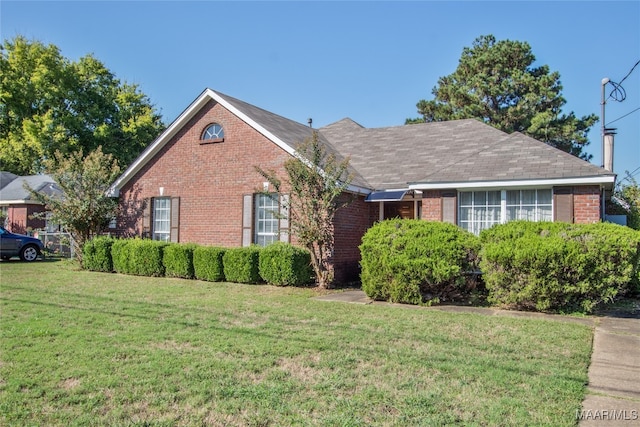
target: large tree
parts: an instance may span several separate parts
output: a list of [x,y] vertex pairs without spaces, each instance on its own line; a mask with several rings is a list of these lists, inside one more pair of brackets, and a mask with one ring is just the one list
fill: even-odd
[[439,78],[437,86],[432,89],[434,100],[422,100],[417,103],[419,118],[407,119],[406,124],[472,118],[477,118],[488,124],[508,133],[518,131],[574,155],[588,160],[591,156],[583,152],[583,147],[588,144],[587,134],[589,129],[598,119],[595,114],[577,118],[573,112],[565,114],[561,111],[566,102],[561,94],[562,88],[559,72],[550,72],[547,65],[534,66],[535,58],[528,43],[508,40],[498,41],[491,35],[476,38],[471,48],[465,47],[456,70],[450,75]]
[[0,169],[22,175],[43,172],[43,161],[54,157],[54,152],[70,153],[82,150],[86,154],[101,146],[103,151],[114,155],[122,165],[127,165],[160,133],[164,126],[158,113],[146,95],[140,92],[136,85],[123,83],[97,59],[90,54],[74,62],[62,56],[58,47],[19,37],[3,42],[0,52]]
[[290,195],[284,207],[290,216],[290,227],[300,244],[311,252],[311,261],[315,274],[317,283],[320,288],[330,288],[334,280],[334,270],[332,262],[334,246],[334,234],[333,221],[337,210],[349,204],[353,200],[344,194],[352,179],[349,170],[349,158],[340,161],[332,154],[327,152],[324,145],[320,142],[318,134],[314,132],[312,137],[305,140],[296,148],[296,156],[286,161],[284,165],[287,177],[282,181],[274,171],[266,171],[258,167],[255,169],[272,184],[278,194],[290,190]]
[[48,195],[27,187],[33,199],[45,205],[50,221],[61,224],[64,229],[71,234],[75,255],[82,262],[82,248],[85,242],[104,231],[116,215],[118,210],[118,200],[107,196],[110,184],[121,174],[118,162],[111,154],[104,154],[100,146],[84,157],[82,150],[64,155],[58,150],[52,158],[45,159],[43,163],[44,169],[54,180],[62,191],[64,196]]

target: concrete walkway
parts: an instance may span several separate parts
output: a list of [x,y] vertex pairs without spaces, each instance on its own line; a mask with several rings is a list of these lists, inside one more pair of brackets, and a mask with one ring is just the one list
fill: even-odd
[[580,422],[580,427],[597,426],[640,426],[640,319],[635,318],[603,317],[597,319],[595,331],[591,363],[589,369],[589,382]]
[[[640,426],[640,313],[615,314],[604,317],[593,316],[581,318],[526,312],[511,311],[477,307],[451,306],[434,306],[427,309],[455,312],[461,312],[498,316],[536,318],[585,324],[594,328],[594,337],[592,355],[588,375],[587,395],[583,403],[582,411],[576,415],[580,427],[603,426],[609,427],[624,426]],[[391,304],[384,302],[377,302],[369,299],[362,290],[351,290],[315,297],[319,300],[363,304]],[[425,308],[412,305],[392,304],[409,308]]]

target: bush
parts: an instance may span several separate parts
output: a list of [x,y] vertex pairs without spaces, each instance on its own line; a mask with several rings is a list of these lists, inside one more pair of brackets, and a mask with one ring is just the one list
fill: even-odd
[[476,270],[476,260],[479,249],[479,241],[477,237],[452,224],[419,220],[396,220],[381,221],[367,231],[360,246],[361,256],[361,274],[362,288],[371,299],[416,304],[420,304],[428,300],[451,300],[470,295],[475,288],[475,279],[469,274]]
[[141,239],[128,240],[129,250],[128,274],[144,276],[163,276],[165,271],[163,263],[163,249],[170,244],[165,242]]
[[226,250],[224,248],[199,246],[194,249],[193,256],[194,274],[197,279],[209,281],[224,281],[225,279],[223,263],[223,257]]
[[638,283],[640,262],[640,233],[625,227],[606,223],[588,224],[536,223],[518,221],[496,226],[481,234],[482,247],[480,264],[485,284],[489,292],[488,300],[492,303],[542,311],[578,311],[589,313],[599,304],[613,301],[615,297],[630,293]]
[[93,271],[108,272],[114,272],[111,248],[116,239],[105,236],[98,236],[86,242],[83,247],[83,253],[82,264],[85,269]]
[[196,248],[196,244],[181,244],[176,243],[165,246],[163,252],[163,263],[165,271],[165,276],[170,277],[176,277],[190,279],[194,278],[194,268],[193,255]]
[[260,248],[254,246],[248,247],[234,248],[226,250],[223,256],[223,270],[227,281],[238,283],[256,283],[260,282],[259,267],[259,258]]
[[132,240],[128,239],[118,239],[113,242],[111,249],[111,253],[113,266],[113,270],[118,273],[125,274],[130,274],[130,249],[131,247],[129,243]]
[[264,281],[270,284],[280,286],[297,286],[309,283],[313,281],[314,275],[311,266],[311,260],[310,253],[306,250],[286,243],[278,242],[266,247],[260,251],[259,260],[259,274]]

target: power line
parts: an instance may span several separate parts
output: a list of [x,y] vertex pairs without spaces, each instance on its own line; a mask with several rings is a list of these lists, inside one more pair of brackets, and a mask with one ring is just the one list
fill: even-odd
[[621,81],[617,83],[611,80],[607,83],[612,84],[613,88],[609,95],[607,99],[611,98],[616,101],[621,102],[626,99],[626,91],[622,86],[622,82],[628,78],[635,69],[640,63],[639,59],[633,66],[627,74],[623,77]]
[[640,63],[640,60],[638,60],[627,74],[619,83],[619,84],[623,84],[622,83],[633,71]]
[[622,116],[607,123],[606,126],[608,126],[613,123],[632,114],[637,111],[640,110],[640,107],[639,107]]
[[623,182],[632,178],[637,174],[640,173],[640,166],[630,172],[626,171],[627,175],[621,182]]

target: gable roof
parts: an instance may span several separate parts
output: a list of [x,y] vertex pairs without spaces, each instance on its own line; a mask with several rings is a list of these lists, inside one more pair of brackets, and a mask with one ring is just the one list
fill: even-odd
[[36,204],[40,204],[39,202],[32,200],[31,195],[28,190],[23,187],[25,183],[36,191],[49,195],[57,194],[61,196],[62,192],[58,187],[53,178],[48,175],[19,176],[6,172],[0,173],[2,187],[0,189],[0,205],[19,204],[25,204],[29,203]]
[[612,185],[615,178],[614,174],[569,154],[520,133],[507,134],[475,119],[469,119],[367,129],[350,120],[345,119],[320,129],[322,134],[334,144],[343,154],[351,156],[351,163],[370,183],[376,190],[405,188],[422,189],[502,186],[590,184],[599,183]]
[[[317,129],[321,143],[339,160],[350,157],[351,191],[368,193],[372,190],[462,188],[501,186],[602,184],[611,188],[615,180],[614,174],[546,144],[519,133],[507,134],[475,119],[469,119],[376,128],[366,128],[348,118]],[[211,100],[219,103],[272,142],[294,157],[299,143],[313,135],[314,129],[232,97],[207,88],[167,128],[124,172],[111,187],[110,193],[117,197],[121,188],[129,181]]]
[[[180,114],[155,141],[151,143],[111,186],[109,193],[114,196],[118,195],[121,188],[141,170],[143,166],[155,156],[180,130],[192,118],[211,100],[219,103],[242,120],[292,156],[296,156],[296,146],[307,138],[312,137],[314,129],[307,126],[208,88]],[[356,170],[352,170],[354,177],[351,187],[351,191],[365,192],[369,186]],[[327,148],[327,152],[335,154],[339,161],[343,156],[333,148],[331,143],[318,134],[321,141]]]

